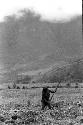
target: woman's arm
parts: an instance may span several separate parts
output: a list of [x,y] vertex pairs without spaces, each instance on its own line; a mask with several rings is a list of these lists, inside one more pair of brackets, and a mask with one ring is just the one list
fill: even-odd
[[53,93],[57,92],[54,90],[49,90],[49,92]]

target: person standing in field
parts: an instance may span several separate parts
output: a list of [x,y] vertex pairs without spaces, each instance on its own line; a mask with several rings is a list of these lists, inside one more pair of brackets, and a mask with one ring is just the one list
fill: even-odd
[[41,103],[42,101],[42,110],[44,110],[46,106],[47,107],[50,109],[52,108],[50,102],[51,101],[50,98],[50,93],[55,93],[56,91],[49,90],[48,87],[43,87],[42,94],[42,98]]

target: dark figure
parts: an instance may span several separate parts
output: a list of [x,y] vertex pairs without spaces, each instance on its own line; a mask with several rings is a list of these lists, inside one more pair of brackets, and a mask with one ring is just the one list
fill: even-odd
[[50,110],[51,108],[51,107],[50,100],[51,102],[50,97],[50,93],[55,93],[55,91],[50,90],[46,87],[43,87],[42,94],[42,110],[44,110],[47,105]]

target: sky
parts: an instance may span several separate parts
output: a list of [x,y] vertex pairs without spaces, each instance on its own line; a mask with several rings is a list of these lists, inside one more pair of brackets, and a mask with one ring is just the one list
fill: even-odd
[[49,19],[51,20],[56,18],[57,19],[62,19],[72,17],[70,16],[81,15],[82,13],[82,0],[0,0],[0,21],[3,21],[4,17],[8,15],[10,15],[16,13],[20,10],[25,8],[29,8],[34,10],[38,13],[41,14],[44,19]]

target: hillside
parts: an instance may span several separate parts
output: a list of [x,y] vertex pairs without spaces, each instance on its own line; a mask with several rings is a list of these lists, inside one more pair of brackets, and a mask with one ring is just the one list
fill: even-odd
[[66,63],[72,58],[76,58],[79,57],[79,58],[83,55],[82,36],[82,17],[80,16],[74,18],[70,21],[66,22],[54,22],[42,21],[40,15],[37,15],[32,12],[23,11],[23,15],[19,18],[17,18],[13,15],[8,17],[7,16],[4,22],[0,24],[0,42],[1,40],[0,47],[0,68],[1,66],[0,73],[1,73],[4,71],[10,72],[13,71],[21,72],[25,72],[42,69],[49,68],[49,66],[54,65]]
[[33,81],[42,83],[47,82],[45,83],[49,82],[47,83],[63,82],[69,82],[67,81],[74,82],[79,82],[77,81],[82,82],[83,82],[83,57],[82,59],[78,59],[73,61],[70,63],[66,65],[64,65],[60,67],[61,66],[57,67],[54,67],[52,68],[48,71],[42,75],[38,77],[38,78],[33,80]]
[[[29,13],[29,14],[25,12],[23,16],[18,19],[17,20],[14,16],[8,17],[7,18],[5,22],[3,22],[3,26],[1,30],[1,39],[2,43],[1,47],[3,48],[2,51],[2,56],[4,65],[8,65],[6,66],[9,68],[19,65],[24,65],[24,64],[28,67],[33,65],[33,62],[35,66],[33,67],[37,67],[36,65],[38,62],[38,68],[42,67],[42,68],[47,65],[48,67],[50,64],[54,64],[55,62],[60,60],[60,61],[70,57],[81,56],[82,54],[82,21],[81,17],[77,17],[68,22],[56,22],[54,23],[45,21],[41,21],[39,16],[34,16],[34,14],[33,13]],[[41,66],[42,64],[43,62],[43,66]]]

